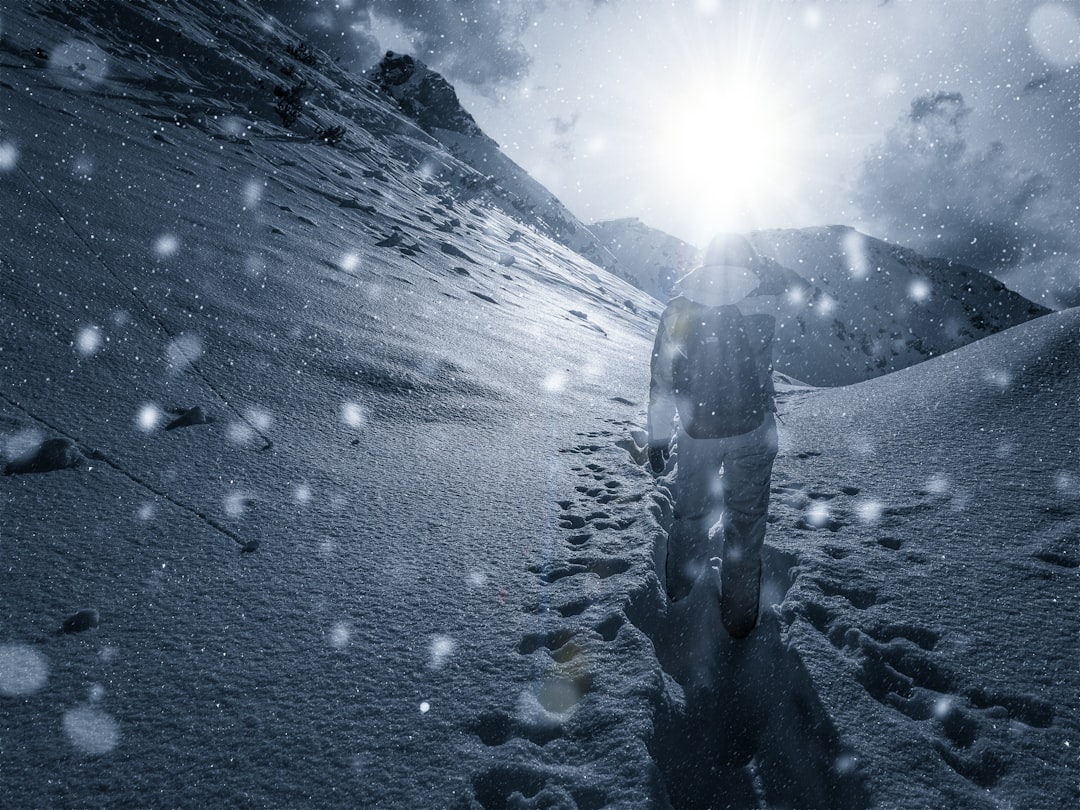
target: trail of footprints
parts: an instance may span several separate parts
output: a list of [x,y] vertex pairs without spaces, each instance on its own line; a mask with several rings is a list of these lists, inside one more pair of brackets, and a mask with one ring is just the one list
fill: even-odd
[[984,737],[1002,721],[1037,728],[1048,728],[1054,720],[1054,709],[1049,703],[1028,696],[967,686],[961,678],[933,654],[941,636],[939,631],[904,623],[884,624],[868,619],[861,628],[845,618],[852,614],[845,602],[857,611],[865,611],[880,601],[873,587],[818,582],[823,599],[804,603],[796,608],[844,657],[857,662],[856,679],[873,699],[917,722],[925,723],[932,743],[945,762],[961,776],[983,788],[993,787],[1006,773],[1010,761],[1006,749]]
[[[1048,728],[1055,720],[1052,705],[1032,697],[971,686],[933,654],[941,638],[940,632],[913,624],[885,623],[863,613],[885,601],[875,586],[856,580],[839,582],[822,577],[813,582],[822,598],[785,607],[786,614],[801,613],[846,659],[856,661],[856,679],[874,700],[925,726],[932,744],[947,765],[964,778],[981,787],[990,788],[999,782],[1010,766],[1006,747],[987,739],[999,724],[1017,723],[1034,728]],[[821,531],[834,533],[859,520],[858,488],[845,486],[834,492],[783,482],[774,485],[769,523],[785,522],[798,532]],[[873,523],[878,530],[877,545],[889,552],[899,552],[904,542],[888,533],[889,524],[935,507],[931,492],[926,497],[913,503],[881,507]],[[848,545],[825,543],[821,549],[833,560],[842,560],[856,551]],[[906,562],[920,564],[928,561],[920,554],[908,553]],[[813,458],[819,453],[807,452],[793,456],[798,462]],[[857,622],[850,621],[854,610]]]
[[[555,501],[562,549],[556,549],[551,558],[528,568],[541,583],[541,597],[527,609],[538,617],[537,630],[524,635],[515,647],[521,656],[544,656],[536,661],[542,672],[535,698],[546,711],[537,719],[521,712],[487,711],[478,718],[471,731],[488,747],[504,746],[520,739],[541,747],[567,736],[558,711],[569,703],[586,700],[593,681],[582,664],[597,643],[612,643],[628,619],[622,610],[608,610],[601,599],[604,581],[629,571],[633,562],[619,552],[627,546],[625,532],[636,524],[645,492],[610,473],[608,466],[595,460],[619,446],[612,432],[601,431],[583,435],[584,442],[561,452],[581,457],[581,463],[570,468],[580,478],[572,497]],[[542,791],[567,794],[577,808],[603,808],[610,802],[606,793],[588,785],[588,779],[567,781],[565,770],[547,769],[532,759],[494,764],[473,777],[474,796],[484,808],[505,807],[515,791],[528,798]]]

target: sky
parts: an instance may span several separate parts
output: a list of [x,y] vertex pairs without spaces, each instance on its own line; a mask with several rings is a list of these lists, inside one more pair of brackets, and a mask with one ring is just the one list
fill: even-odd
[[373,63],[387,49],[410,53],[447,76],[483,130],[585,222],[632,216],[699,246],[717,231],[844,224],[903,245],[993,271],[1032,297],[1051,289],[1059,303],[1080,303],[1078,288],[1080,172],[1075,133],[1080,122],[1080,2],[1023,0],[822,0],[499,0],[303,3],[268,0],[270,10],[316,37],[318,43],[359,69]]

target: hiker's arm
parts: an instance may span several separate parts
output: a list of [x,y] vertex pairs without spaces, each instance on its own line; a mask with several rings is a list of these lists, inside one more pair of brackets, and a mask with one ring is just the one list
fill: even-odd
[[767,360],[764,364],[762,384],[767,397],[767,401],[766,410],[770,412],[776,412],[776,407],[775,398],[776,394],[771,361]]

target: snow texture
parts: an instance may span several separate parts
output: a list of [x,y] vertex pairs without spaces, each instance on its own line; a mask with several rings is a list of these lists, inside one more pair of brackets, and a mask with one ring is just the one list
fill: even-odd
[[[775,469],[761,626],[744,642],[728,640],[719,623],[715,583],[704,577],[685,601],[669,607],[659,578],[677,489],[677,451],[659,479],[646,472],[643,425],[651,342],[661,304],[554,239],[550,227],[477,191],[475,170],[405,117],[375,85],[349,75],[247,3],[90,0],[76,5],[36,2],[4,11],[0,35],[0,205],[6,217],[0,248],[0,446],[9,474],[0,480],[0,794],[9,808],[152,806],[558,808],[645,807],[1069,807],[1080,801],[1076,602],[1080,594],[1080,465],[1075,453],[1080,310],[1048,314],[921,363],[845,388],[817,389],[780,376],[781,450]],[[876,243],[861,292],[805,281],[859,312],[897,306],[892,290],[925,275],[932,298],[949,297],[944,268]],[[799,275],[798,257],[817,261],[845,232],[753,236],[760,250]],[[1017,301],[983,314],[999,329],[1028,316]],[[931,326],[907,313],[914,335]]]

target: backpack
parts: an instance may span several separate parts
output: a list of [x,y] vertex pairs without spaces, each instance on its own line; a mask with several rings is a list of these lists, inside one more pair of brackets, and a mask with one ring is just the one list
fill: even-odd
[[725,438],[749,432],[761,425],[769,408],[771,395],[767,387],[771,329],[763,334],[759,324],[751,324],[735,305],[710,307],[687,301],[686,311],[679,319],[676,338],[679,348],[673,359],[673,390],[681,424],[686,433],[697,439]]

